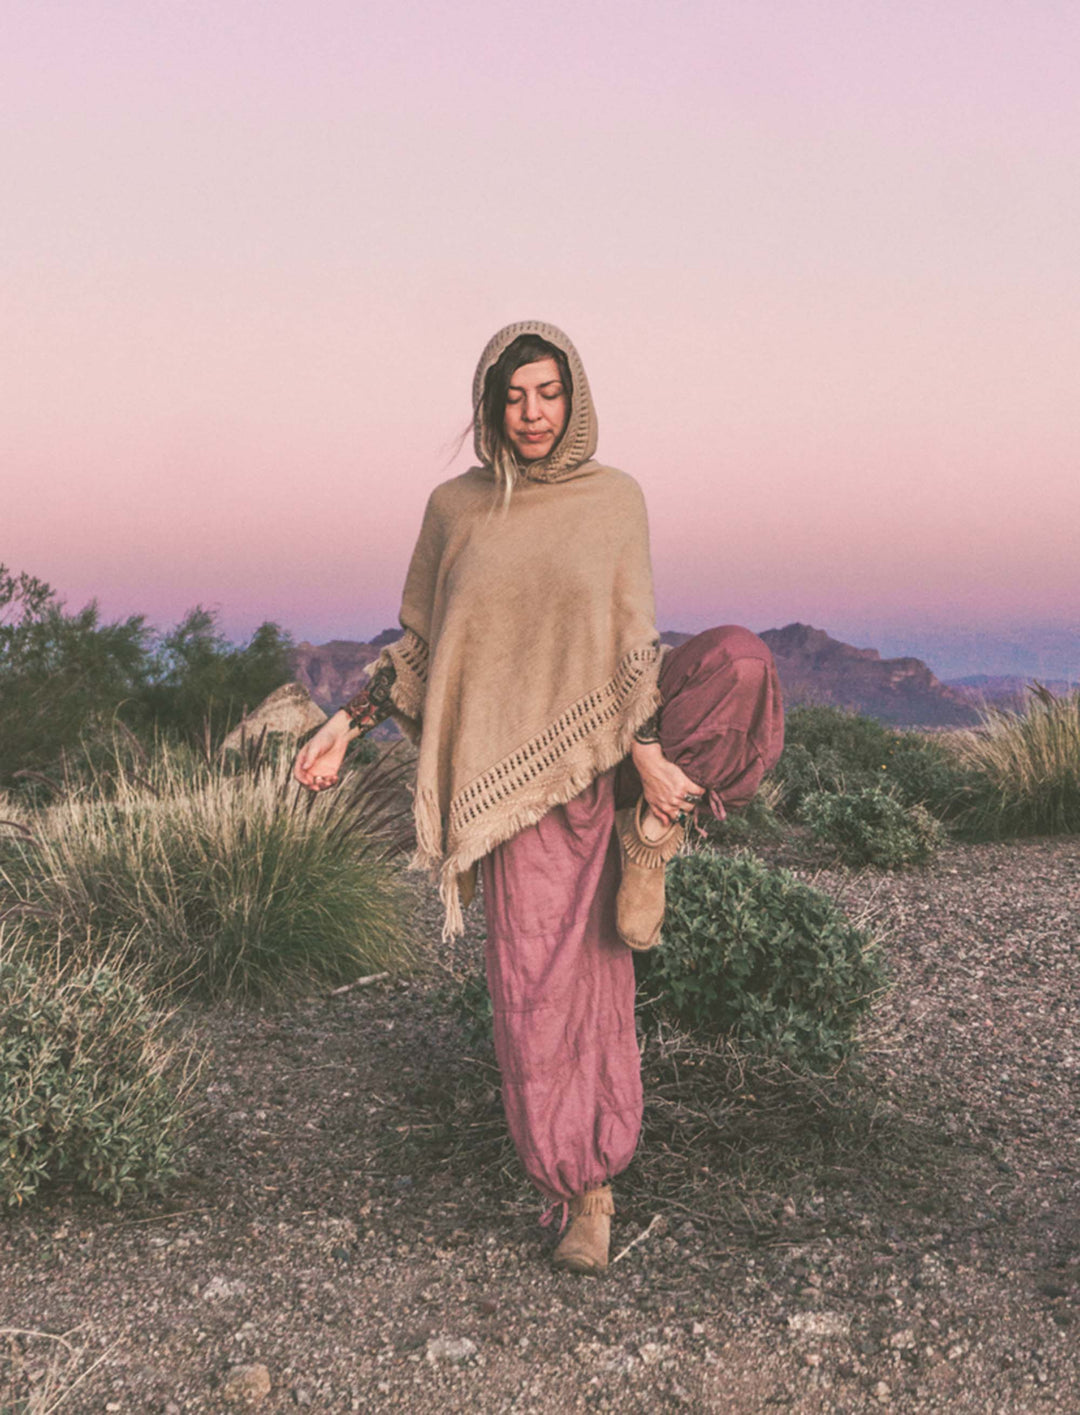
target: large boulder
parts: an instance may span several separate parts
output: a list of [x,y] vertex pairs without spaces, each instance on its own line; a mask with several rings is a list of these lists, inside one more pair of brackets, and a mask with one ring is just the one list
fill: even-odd
[[225,739],[221,750],[241,750],[243,741],[252,741],[264,732],[297,738],[326,721],[328,716],[313,700],[306,687],[297,682],[291,682],[275,690],[241,721]]

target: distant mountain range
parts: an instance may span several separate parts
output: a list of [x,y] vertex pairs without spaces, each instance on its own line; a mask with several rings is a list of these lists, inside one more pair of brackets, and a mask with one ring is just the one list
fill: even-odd
[[[775,656],[786,702],[832,704],[869,715],[894,726],[944,727],[973,725],[978,719],[978,706],[985,701],[1020,702],[1026,694],[1025,678],[981,675],[942,683],[921,659],[910,657],[883,659],[875,648],[854,648],[809,625],[795,623],[760,633]],[[401,629],[386,629],[368,644],[337,640],[318,646],[303,642],[295,646],[293,660],[296,677],[324,709],[340,706],[358,691],[366,679],[366,669],[385,645],[400,637]],[[665,643],[676,645],[690,639],[691,634],[668,631],[661,635]],[[1057,691],[1067,689],[1064,683],[1046,685]]]

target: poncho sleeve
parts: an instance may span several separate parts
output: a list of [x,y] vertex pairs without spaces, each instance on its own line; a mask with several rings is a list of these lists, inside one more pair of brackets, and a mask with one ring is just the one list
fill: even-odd
[[402,638],[385,648],[373,668],[373,673],[386,664],[394,669],[394,680],[391,689],[391,715],[408,738],[415,743],[419,741],[422,730],[424,704],[427,691],[432,610],[444,540],[443,525],[433,495],[429,498],[406,578],[399,620],[404,630]]

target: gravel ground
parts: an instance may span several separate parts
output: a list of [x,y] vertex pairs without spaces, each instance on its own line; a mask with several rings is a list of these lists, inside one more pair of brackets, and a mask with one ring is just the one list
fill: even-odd
[[[950,1411],[1080,1411],[1080,979],[1080,840],[950,848],[933,869],[904,875],[818,873],[815,882],[878,921],[895,983],[869,1028],[862,1089],[875,1143],[787,1148],[770,1179],[728,1146],[702,1138],[683,1155],[662,1154],[657,1125],[619,1189],[615,1252],[640,1239],[599,1281],[550,1272],[536,1203],[517,1175],[498,1127],[490,1066],[464,1056],[461,1035],[439,991],[444,975],[302,1002],[283,1011],[198,1013],[190,1020],[211,1052],[188,1175],[163,1201],[116,1209],[65,1192],[0,1224],[0,1412],[22,1411],[31,1390],[41,1411],[205,1412],[238,1408],[403,1411]],[[475,935],[445,958],[454,973],[476,965]],[[677,1200],[658,1179],[660,1159],[687,1172]]]

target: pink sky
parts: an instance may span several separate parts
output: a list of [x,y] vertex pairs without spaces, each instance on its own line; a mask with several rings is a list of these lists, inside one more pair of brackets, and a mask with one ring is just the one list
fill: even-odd
[[466,417],[472,366],[487,336],[509,319],[539,317],[566,327],[585,357],[601,418],[600,456],[639,477],[651,506],[660,624],[689,628],[736,619],[758,629],[800,618],[862,643],[915,644],[930,631],[1080,626],[1080,9],[1064,0],[911,0],[630,0],[514,6],[482,0],[454,4],[204,0],[37,0],[8,10],[0,54],[0,278],[0,560],[46,578],[75,605],[96,596],[109,617],[140,611],[167,625],[197,601],[217,606],[235,635],[273,617],[306,638],[363,637],[394,621],[408,553],[429,487],[467,462],[446,460]]

